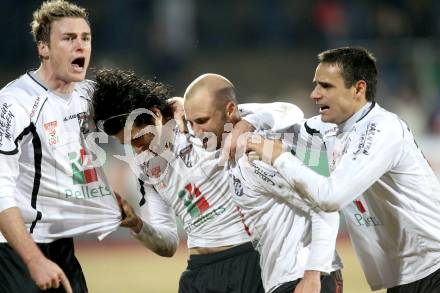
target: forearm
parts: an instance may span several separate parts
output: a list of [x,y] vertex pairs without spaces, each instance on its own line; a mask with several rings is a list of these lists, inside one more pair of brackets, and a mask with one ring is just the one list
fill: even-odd
[[[290,153],[284,153],[275,160],[273,165],[299,195],[311,206],[317,206],[324,211],[331,212],[338,211],[361,194],[369,184],[364,178],[370,179],[368,177],[358,178],[362,175],[359,170],[357,174],[354,169],[352,172],[344,170],[338,174],[333,173],[329,178],[318,174],[303,164],[303,162]],[[349,183],[355,181],[359,184]]]
[[42,253],[31,237],[27,230],[20,212],[18,208],[13,207],[2,211],[0,214],[0,230],[8,242],[8,243],[17,253],[22,259],[24,263],[28,266],[30,262],[36,259],[44,257]]
[[339,212],[328,213],[320,211],[319,213],[312,210],[310,211],[312,226],[310,250],[307,264],[306,265],[306,270],[313,270],[328,273],[332,272],[332,266],[335,255],[336,241],[339,225]]
[[290,103],[276,102],[271,103],[265,103],[259,104],[257,103],[241,104],[239,108],[244,109],[243,118],[245,120],[254,126],[257,130],[270,130],[275,132],[289,127],[303,120],[304,115],[301,109],[295,105]]
[[164,227],[155,228],[151,225],[143,221],[142,227],[138,233],[132,232],[133,237],[137,239],[141,244],[157,254],[164,257],[170,257],[174,255],[176,251],[178,244],[179,238],[178,240],[177,229],[172,228],[163,226]]

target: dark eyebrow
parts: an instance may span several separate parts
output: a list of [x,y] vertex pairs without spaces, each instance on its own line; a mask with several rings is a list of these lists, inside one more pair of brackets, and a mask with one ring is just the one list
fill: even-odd
[[207,121],[207,119],[208,121],[210,117],[208,116],[204,117],[199,117],[193,120],[196,121],[198,123]]
[[317,81],[312,82],[316,85],[318,84],[323,87],[333,87],[333,84],[332,83]]
[[[67,33],[63,33],[63,35],[68,36],[75,36],[79,35],[77,33],[65,32]],[[89,32],[84,32],[79,34],[81,35],[82,36],[88,36],[92,34]]]

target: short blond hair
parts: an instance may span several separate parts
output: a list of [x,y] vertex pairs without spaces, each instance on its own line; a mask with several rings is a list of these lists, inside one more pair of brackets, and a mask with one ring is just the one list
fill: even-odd
[[69,17],[82,18],[89,24],[88,14],[86,9],[66,1],[62,0],[55,0],[51,1],[45,1],[33,14],[33,20],[30,25],[31,25],[31,32],[36,43],[40,41],[45,43],[49,43],[50,39],[51,26],[52,22],[56,21],[62,18]]

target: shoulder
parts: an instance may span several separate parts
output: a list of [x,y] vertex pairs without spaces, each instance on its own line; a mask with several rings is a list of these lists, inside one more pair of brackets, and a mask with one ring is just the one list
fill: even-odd
[[317,115],[310,118],[306,119],[303,125],[303,131],[310,135],[313,135],[318,133],[324,136],[325,135],[329,134],[329,133],[337,131],[337,125],[332,123],[326,123],[321,120],[321,116]]
[[79,82],[75,85],[75,89],[74,90],[78,93],[79,97],[84,99],[88,101],[91,101],[95,87],[96,83],[94,81],[90,80],[86,80]]
[[383,108],[376,104],[372,111],[363,119],[358,123],[360,130],[376,132],[381,132],[383,136],[389,139],[394,137],[396,138],[403,137],[406,125],[400,118],[397,114],[391,112]]

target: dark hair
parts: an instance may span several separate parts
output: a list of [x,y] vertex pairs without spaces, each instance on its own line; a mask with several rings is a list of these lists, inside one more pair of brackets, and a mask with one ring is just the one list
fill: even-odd
[[[139,108],[143,108],[150,109],[154,107],[160,110],[164,118],[172,118],[173,114],[172,108],[167,101],[171,97],[172,91],[172,87],[166,84],[137,77],[133,71],[117,69],[102,69],[96,71],[95,75],[96,79],[95,90],[93,96],[93,101],[94,119],[95,123],[108,119],[105,124],[104,131],[110,135],[114,135],[124,128],[128,114]],[[153,124],[153,116],[146,114],[139,114],[134,122],[136,126]]]
[[339,65],[344,82],[347,88],[353,85],[358,81],[361,80],[365,81],[367,85],[366,98],[369,101],[374,101],[376,93],[377,81],[377,70],[375,57],[367,49],[360,47],[342,47],[322,52],[318,56],[319,63],[333,63]]

